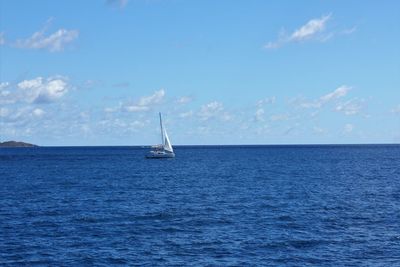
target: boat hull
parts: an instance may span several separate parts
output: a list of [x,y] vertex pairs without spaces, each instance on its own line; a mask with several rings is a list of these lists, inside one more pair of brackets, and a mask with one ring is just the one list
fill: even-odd
[[151,159],[157,159],[170,158],[174,158],[175,156],[176,155],[172,152],[157,151],[150,151],[146,156],[146,158]]

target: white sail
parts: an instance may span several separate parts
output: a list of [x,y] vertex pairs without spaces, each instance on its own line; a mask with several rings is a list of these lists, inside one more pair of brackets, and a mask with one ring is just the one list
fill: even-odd
[[164,129],[164,135],[165,139],[164,144],[164,150],[165,150],[172,153],[173,151],[173,149],[169,139],[166,131]]
[[153,150],[150,151],[146,156],[146,158],[174,158],[175,156],[172,146],[166,131],[163,125],[161,114],[160,112],[159,115],[160,122],[161,138],[161,144],[162,145],[152,146]]

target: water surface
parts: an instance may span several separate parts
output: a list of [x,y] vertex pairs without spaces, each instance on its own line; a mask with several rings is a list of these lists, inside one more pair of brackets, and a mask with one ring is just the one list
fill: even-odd
[[131,147],[78,147],[0,148],[0,265],[106,266],[115,265],[162,266],[170,265],[233,266],[400,266],[400,146],[392,145],[359,146],[267,146],[177,147],[175,160],[145,160],[146,149]]

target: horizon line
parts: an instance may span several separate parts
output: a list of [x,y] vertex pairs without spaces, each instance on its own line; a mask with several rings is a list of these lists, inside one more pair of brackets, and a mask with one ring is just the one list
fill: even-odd
[[[284,143],[280,144],[187,144],[173,145],[173,147],[234,147],[234,146],[238,147],[243,146],[241,147],[248,146],[246,147],[257,146],[360,146],[367,145],[365,146],[393,145],[400,145],[400,143],[297,143],[293,144]],[[126,147],[145,148],[149,148],[153,145],[38,145],[34,144],[36,147],[23,147],[26,148],[49,147]],[[7,148],[6,146],[2,148]]]

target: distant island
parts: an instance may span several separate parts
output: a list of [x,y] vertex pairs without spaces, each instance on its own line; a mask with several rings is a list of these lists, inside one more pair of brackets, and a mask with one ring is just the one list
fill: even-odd
[[8,141],[4,142],[0,142],[0,147],[37,147],[37,145],[32,144],[23,142],[11,141]]

